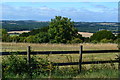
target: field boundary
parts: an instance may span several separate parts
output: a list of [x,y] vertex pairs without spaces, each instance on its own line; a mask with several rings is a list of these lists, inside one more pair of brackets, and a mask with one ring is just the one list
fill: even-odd
[[[83,62],[82,59],[83,54],[98,53],[117,53],[115,52],[119,53],[120,51],[120,50],[95,50],[83,51],[83,46],[80,46],[80,51],[37,51],[39,52],[35,51],[36,52],[32,51],[31,50],[31,46],[29,46],[28,45],[27,50],[26,52],[17,52],[19,56],[20,55],[27,55],[27,63],[30,64],[30,55],[39,55],[39,54],[43,55],[58,54],[79,54],[80,55],[79,58],[79,62],[75,62],[61,63],[53,63],[54,66],[60,66],[75,65],[79,65],[79,72],[81,72],[82,65],[85,64],[96,64],[111,63],[119,63],[118,66],[119,71],[120,69],[120,56],[119,54],[119,58],[115,60],[100,61],[91,61]],[[0,52],[1,53],[3,54],[0,54],[4,56],[5,55],[11,55],[11,53],[17,53],[15,52]]]

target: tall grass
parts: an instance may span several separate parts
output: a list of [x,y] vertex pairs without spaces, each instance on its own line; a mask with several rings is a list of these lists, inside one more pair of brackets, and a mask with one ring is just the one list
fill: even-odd
[[[78,69],[79,69],[77,65],[75,66],[68,66],[64,67],[52,66],[52,62],[48,61],[49,60],[49,56],[45,57],[47,58],[42,59],[39,57],[32,58],[32,65],[33,63],[35,64],[39,64],[39,67],[38,65],[32,66],[31,67],[27,66],[26,62],[26,58],[21,56],[12,55],[5,58],[4,56],[3,63],[3,78],[118,78],[118,70],[116,65],[119,65],[117,64],[112,63],[104,64],[97,64],[83,65],[82,68],[82,72],[80,73],[78,73]],[[66,60],[69,62],[73,62],[73,60],[71,56],[66,56]],[[94,60],[94,58],[92,57],[93,59],[91,60]]]
[[55,51],[53,50],[58,51],[64,51],[68,50],[71,51],[80,50],[80,45],[83,45],[83,49],[86,50],[114,50],[118,49],[117,46],[119,45],[115,44],[108,43],[102,44],[104,43],[94,44],[90,43],[76,44],[40,44],[36,43],[38,44],[32,43],[6,43],[2,42],[1,44],[2,46],[2,50],[5,51],[26,51],[28,45],[29,46],[30,45],[31,46],[33,51]]

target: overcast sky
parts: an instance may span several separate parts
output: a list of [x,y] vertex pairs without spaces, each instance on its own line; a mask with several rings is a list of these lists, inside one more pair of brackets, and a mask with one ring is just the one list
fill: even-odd
[[0,5],[2,5],[2,19],[5,20],[30,20],[45,21],[49,21],[56,16],[60,16],[67,17],[72,19],[72,21],[76,21],[91,22],[117,22],[118,20],[118,2],[4,2],[6,3],[1,3]]

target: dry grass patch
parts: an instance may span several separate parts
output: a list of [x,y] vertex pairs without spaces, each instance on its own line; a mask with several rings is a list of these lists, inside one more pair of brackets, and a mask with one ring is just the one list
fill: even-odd
[[105,44],[94,44],[90,43],[76,44],[41,44],[35,43],[37,44],[33,43],[1,43],[2,47],[2,51],[26,51],[27,47],[27,46],[31,46],[32,47],[32,51],[72,51],[79,50],[81,44],[82,46],[83,44],[83,49],[86,50],[116,50],[117,48],[117,44],[113,44],[109,43]]

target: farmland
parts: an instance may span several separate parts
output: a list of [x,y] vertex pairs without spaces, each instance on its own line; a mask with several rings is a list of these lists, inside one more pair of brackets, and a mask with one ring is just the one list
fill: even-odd
[[[106,50],[104,49],[109,50],[117,50],[117,44],[109,44],[111,43],[103,44],[92,44],[88,43],[78,44],[41,44],[25,43],[1,43],[2,45],[2,51],[26,51],[27,47],[27,46],[31,46],[32,47],[32,51],[64,51],[68,50],[70,51],[79,50],[81,44],[82,45],[84,46],[83,50]],[[56,75],[51,76],[54,78],[83,78],[87,77],[85,78],[101,78],[99,77],[108,78],[114,78],[118,77],[117,73],[118,75],[117,66],[119,64],[114,64],[114,65],[107,63],[109,64],[99,64],[95,65],[91,64],[87,65],[83,65],[83,69],[81,69],[85,71],[80,74],[75,74],[78,72],[76,72],[78,68],[78,66],[67,66],[59,67],[59,68],[64,71],[64,72],[63,71],[64,76],[59,74],[59,77],[58,74]],[[55,55],[53,54],[48,55],[50,56],[46,55],[36,55],[37,58],[41,58],[46,59],[46,57],[49,61],[54,62],[61,62],[59,63],[66,62],[75,62],[79,60],[79,54],[57,54]],[[92,61],[103,60],[101,61],[108,60],[113,60],[117,57],[115,56],[119,53],[109,53],[105,54],[103,53],[99,54],[95,53],[97,54],[84,54],[83,57],[83,61]],[[66,70],[67,68],[68,72],[67,73],[64,73],[66,71],[63,70]],[[36,76],[38,77],[34,77],[36,78],[40,78],[41,76]],[[24,56],[18,56],[21,57],[26,57]],[[94,71],[94,69],[95,67],[96,68],[95,70],[97,71]],[[70,71],[71,71],[71,75],[69,72]],[[3,56],[4,58],[7,56]],[[100,69],[104,68],[103,69],[103,70]],[[45,77],[46,76],[44,76],[41,77]],[[100,74],[98,75],[95,74]],[[116,69],[113,69],[114,68]],[[73,71],[74,70],[76,71]],[[76,75],[73,75],[74,74]]]
[[[2,28],[2,33],[3,38],[1,44],[1,48],[3,53],[2,60],[3,77],[6,78],[57,78],[101,78],[99,77],[106,78],[118,78],[118,62],[119,57],[118,56],[118,51],[119,53],[117,42],[118,42],[117,38],[111,31],[103,30],[97,31],[100,29],[94,30],[99,32],[95,33],[91,31],[91,33],[88,32],[90,31],[80,32],[75,28],[74,23],[70,22],[70,19],[59,16],[56,16],[54,20],[51,20],[50,25],[46,27],[39,29],[35,29],[33,30],[28,33],[24,33],[24,28],[21,34],[19,30],[19,32],[21,35],[17,36],[9,36],[6,30]],[[37,53],[41,53],[39,51],[43,52],[44,51],[49,51],[49,54],[43,55]],[[17,54],[26,53],[27,51],[27,56],[25,55],[14,55]],[[62,53],[60,54],[53,54],[51,53],[56,53],[60,51],[62,51]],[[93,51],[86,51],[89,50],[97,50],[93,55]],[[84,24],[83,26],[88,25],[88,23],[81,23]],[[61,19],[62,23],[58,24],[59,23],[59,19]],[[80,51],[80,48],[81,45],[83,45],[83,52],[82,50],[82,46]],[[64,54],[63,54],[66,50],[68,54]],[[107,22],[106,24],[100,24],[108,26]],[[38,55],[33,55],[33,53],[37,54]],[[94,25],[90,23],[89,23],[89,25]],[[108,52],[112,50],[112,53]],[[93,30],[89,28],[88,28],[86,29]],[[30,47],[27,46],[32,46],[30,50]],[[64,64],[67,64],[67,66],[63,65]],[[105,64],[100,64],[102,63],[107,63]],[[90,37],[91,38],[86,38],[86,37]],[[70,55],[69,53],[73,52]],[[96,24],[93,26],[97,26]],[[101,52],[100,50],[102,50],[102,54]],[[106,51],[103,50],[107,50],[107,54]],[[31,55],[30,51],[32,51]],[[80,55],[79,53],[81,53],[81,57]],[[117,62],[117,63],[113,63],[113,62]],[[60,64],[62,64],[62,65],[63,66],[59,65]],[[91,37],[89,36],[94,35]],[[16,23],[11,23],[14,24]],[[55,24],[57,23],[58,25]],[[66,24],[63,23],[68,23]],[[101,37],[98,36],[103,36]],[[88,53],[86,54],[83,53]]]
[[[3,53],[5,51],[11,51],[9,52],[18,51],[25,51],[27,50],[27,46],[31,46],[32,49],[30,50],[35,51],[76,51],[80,50],[80,45],[83,45],[83,50],[117,50],[117,44],[109,44],[111,43],[107,44],[92,44],[88,43],[80,44],[41,44],[25,43],[2,43],[2,49]],[[86,58],[83,60],[88,60],[93,58],[99,60],[103,59],[102,60],[106,59],[104,60],[108,59],[107,60],[111,59],[116,56],[116,52],[115,54],[108,54],[110,53],[106,54],[102,53],[102,55],[100,54],[96,54],[90,55],[92,54],[88,55],[90,54],[85,54],[84,58]],[[66,58],[66,56],[65,56],[61,54],[62,55],[56,55],[58,56],[54,55],[50,55],[51,61],[55,62],[54,61],[60,62],[63,61],[67,61]],[[79,54],[67,54],[68,56],[72,56],[73,58],[73,60],[78,61],[79,57]],[[47,56],[42,55],[41,56],[45,58]],[[59,58],[61,57],[62,59]]]
[[[12,52],[14,51],[18,52],[16,51],[25,51],[27,50],[27,46],[31,46],[32,49],[30,50],[35,51],[79,51],[80,49],[80,45],[83,45],[83,50],[117,50],[117,44],[109,44],[111,43],[107,44],[92,44],[88,43],[80,44],[41,44],[25,43],[2,43],[2,50],[3,52],[8,51]],[[103,54],[92,54],[94,55],[89,54],[85,54],[84,58],[86,58],[83,60],[91,60],[93,58],[97,60],[102,60],[106,59],[104,60],[115,59],[112,57],[116,57],[116,54],[118,53],[110,54],[112,53],[108,54],[110,53],[106,54],[102,53]],[[57,62],[61,62],[65,61],[65,62],[67,61],[66,56],[70,56],[72,57],[74,61],[78,61],[79,57],[79,54],[69,54],[65,55],[61,54],[56,55],[58,56],[54,55],[50,55],[49,57],[52,62],[56,61]],[[41,55],[40,57],[45,57],[43,58],[47,57],[45,55]]]
[[[2,20],[4,21],[0,21],[0,23],[2,26],[2,28],[6,29],[8,31],[17,31],[15,30],[19,31],[30,30],[37,29],[42,27],[49,26],[49,22],[45,21],[47,22],[39,21],[25,20],[14,21],[10,20],[11,21],[7,20]],[[77,28],[79,32],[89,32],[94,33],[100,30],[101,29],[109,30],[115,32],[119,31],[118,30],[119,24],[118,26],[117,22],[76,22],[74,23],[74,27],[76,27]]]
[[[90,33],[87,33],[90,31],[84,32],[79,32],[75,27],[74,29],[74,24],[67,18],[63,18],[59,16],[56,16],[54,20],[55,20],[56,23],[59,23],[59,18],[64,19],[62,20],[63,22],[59,25],[61,26],[55,24],[51,21],[49,26],[39,29],[33,30],[28,33],[21,34],[20,36],[10,36],[8,35],[6,30],[2,29],[2,33],[3,38],[1,43],[2,47],[1,45],[2,52],[8,53],[10,55],[6,56],[6,55],[1,56],[3,60],[2,66],[3,70],[3,77],[8,78],[58,78],[86,78],[84,77],[91,78],[101,78],[99,77],[106,78],[117,78],[118,76],[118,51],[118,46],[116,41],[118,41],[116,36],[111,32],[106,30],[101,31],[97,32],[99,33],[93,33],[98,35],[92,36],[92,38],[90,36],[94,34]],[[117,52],[109,53],[101,52],[103,53],[99,54],[97,53],[99,52],[87,54],[83,54],[82,58],[79,57],[81,57],[79,53],[81,44],[82,46],[83,44],[83,51],[92,50],[117,50]],[[77,51],[77,54],[73,53],[74,54],[52,54],[53,51]],[[31,54],[31,58],[29,54],[31,50],[32,52],[36,51],[39,53],[38,51],[50,51],[50,54],[42,55],[43,54],[35,55],[37,56]],[[71,65],[67,66],[58,66],[58,64],[63,64],[66,63],[71,63],[75,65],[75,66]],[[20,53],[18,52],[25,53],[21,51],[27,51],[27,56],[25,55],[14,55]],[[72,25],[70,26],[62,24],[67,22],[66,21]],[[78,64],[82,64],[82,68],[78,68]],[[100,33],[103,38],[99,39],[100,34],[97,34]],[[104,62],[107,64],[100,64],[99,62]],[[31,46],[31,49],[27,49],[28,46]],[[99,64],[93,63],[97,61],[98,61]],[[83,72],[79,73],[78,69]],[[112,63],[112,61],[113,61],[117,62],[117,63]],[[91,39],[87,38],[84,37],[90,37],[90,38]],[[15,52],[13,56],[12,53]],[[65,29],[64,25],[65,26],[67,27]],[[83,65],[86,62],[88,63]],[[82,55],[82,51],[81,49],[81,53]],[[80,63],[80,59],[82,60]],[[55,65],[53,64],[57,64],[57,66]],[[107,63],[105,62],[108,61]]]
[[81,43],[77,44],[51,44],[47,43],[43,44],[45,43],[40,44],[36,43],[11,43],[3,42],[1,43],[2,47],[2,50],[5,51],[26,51],[27,46],[29,46],[29,44],[32,48],[32,50],[37,51],[51,51],[51,50],[55,51],[53,50],[58,51],[63,51],[67,50],[71,51],[72,49],[72,51],[77,50],[79,50],[80,45],[83,45],[84,48],[82,49],[87,50],[116,50],[118,45],[119,44],[107,43],[103,43],[95,44],[89,43],[85,43],[81,44],[83,43],[79,44]]

